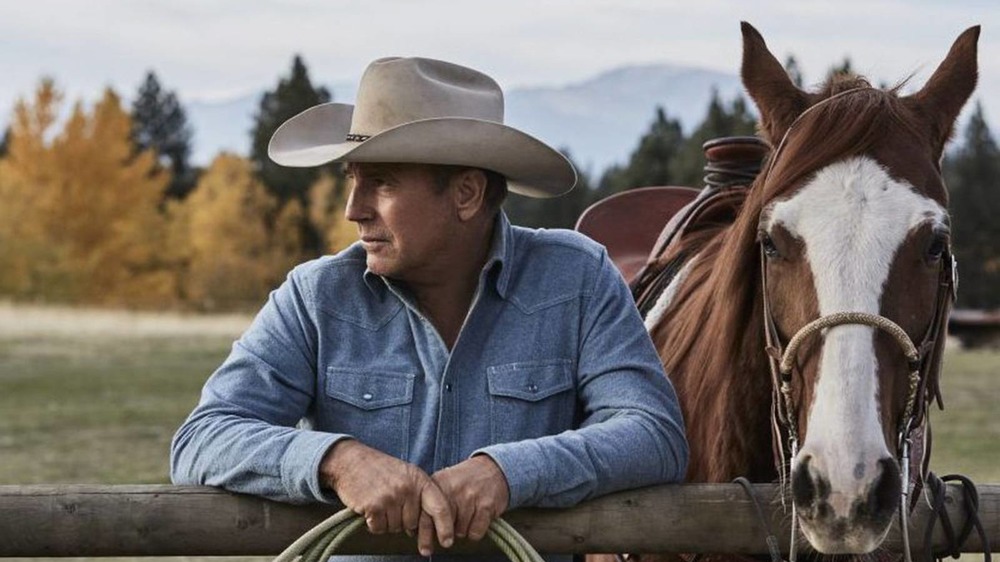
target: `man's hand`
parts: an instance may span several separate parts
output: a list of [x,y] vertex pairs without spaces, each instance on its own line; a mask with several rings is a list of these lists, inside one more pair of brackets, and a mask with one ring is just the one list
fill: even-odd
[[456,536],[478,541],[485,535],[491,522],[506,511],[509,501],[509,490],[506,478],[497,464],[488,455],[477,455],[454,466],[444,469],[433,474],[432,478],[448,498],[455,515],[455,524],[454,531]]
[[433,542],[435,529],[439,543],[446,548],[453,544],[454,517],[449,501],[435,482],[422,469],[369,447],[355,440],[342,440],[333,446],[326,454],[320,466],[321,482],[331,488],[348,508],[365,517],[368,528],[372,534],[395,533],[405,530],[410,536],[418,531],[418,547],[423,557],[433,554]]

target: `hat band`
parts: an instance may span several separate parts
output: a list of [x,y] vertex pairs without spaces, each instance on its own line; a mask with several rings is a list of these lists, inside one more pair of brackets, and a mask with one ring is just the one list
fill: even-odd
[[350,133],[346,135],[346,142],[362,142],[367,140],[371,138],[371,135],[366,135]]

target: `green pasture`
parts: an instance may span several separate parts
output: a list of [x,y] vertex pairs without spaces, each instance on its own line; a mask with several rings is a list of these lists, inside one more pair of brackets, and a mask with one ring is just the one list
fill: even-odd
[[[233,338],[218,336],[185,336],[100,338],[91,336],[76,338],[64,335],[48,337],[0,337],[0,484],[65,483],[168,483],[168,448],[171,435],[197,401],[203,381],[227,355]],[[1000,418],[995,415],[995,401],[1000,389],[1000,351],[950,351],[947,357],[943,385],[946,410],[931,412],[934,437],[932,468],[938,473],[961,472],[980,482],[1000,482]]]
[[[150,335],[122,333],[118,336],[74,336],[63,329],[56,335],[18,334],[16,330],[0,330],[0,484],[73,483],[168,483],[168,448],[173,432],[196,403],[202,383],[228,353],[233,337],[218,334]],[[933,411],[934,445],[932,467],[938,474],[961,472],[981,483],[1000,483],[1000,420],[993,413],[1000,386],[1000,351],[949,351],[943,383],[946,411]]]

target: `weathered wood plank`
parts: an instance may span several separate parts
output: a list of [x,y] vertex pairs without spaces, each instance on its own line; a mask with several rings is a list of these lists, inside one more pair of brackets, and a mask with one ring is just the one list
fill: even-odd
[[[200,487],[59,485],[55,486],[0,486],[0,556],[86,556],[275,555],[309,528],[337,510],[338,506],[292,506]],[[505,516],[541,553],[630,552],[712,552],[763,553],[767,547],[749,499],[738,485],[662,486],[610,495],[567,510],[524,509]],[[375,537],[362,533],[345,547],[344,553],[415,553],[413,543],[405,537]],[[980,515],[993,546],[1000,544],[1000,485],[983,485],[979,486]],[[763,503],[782,544],[787,550],[789,518],[777,500],[775,485],[755,485],[756,493]],[[912,519],[911,544],[920,550],[929,509],[922,501]],[[953,523],[960,527],[965,520],[959,489],[951,487],[947,504]],[[964,552],[982,552],[984,546],[975,534],[963,545]],[[884,546],[898,550],[902,539],[894,528]],[[465,544],[455,548],[465,552],[483,552],[484,546]],[[935,549],[943,545],[943,532],[935,532]]]

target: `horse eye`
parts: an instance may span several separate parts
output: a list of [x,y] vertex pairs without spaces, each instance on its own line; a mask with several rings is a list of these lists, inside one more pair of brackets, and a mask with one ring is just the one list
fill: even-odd
[[759,240],[765,255],[769,258],[776,258],[780,257],[780,253],[772,238],[765,232],[759,232]]
[[929,261],[936,262],[941,259],[947,247],[947,237],[941,234],[935,234],[927,249],[927,257]]

